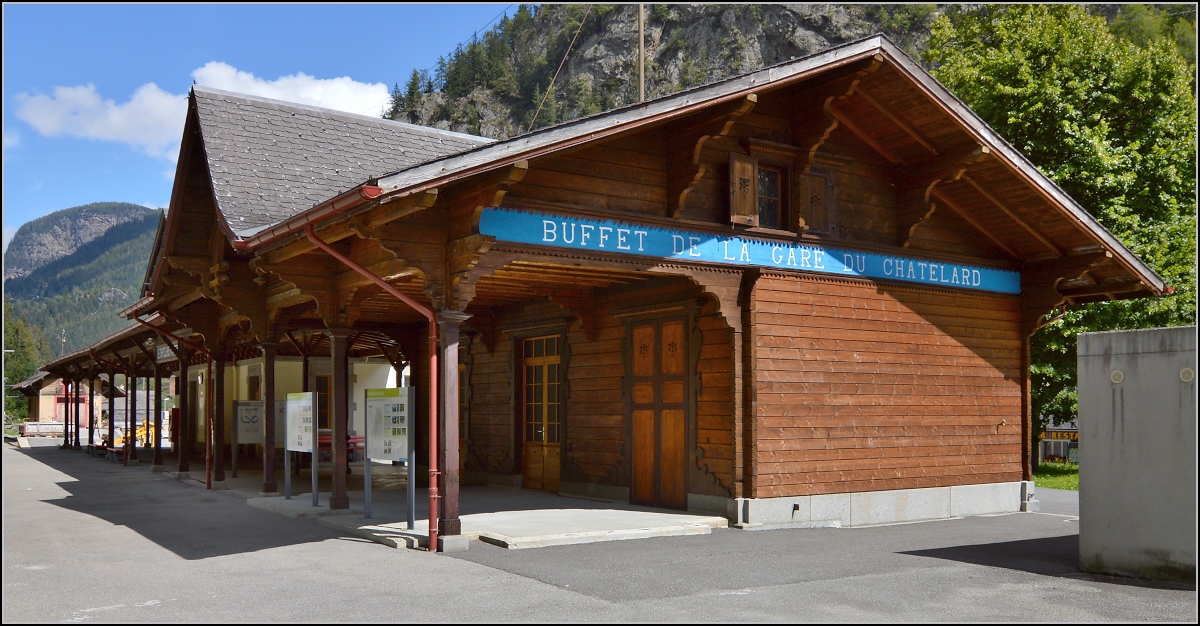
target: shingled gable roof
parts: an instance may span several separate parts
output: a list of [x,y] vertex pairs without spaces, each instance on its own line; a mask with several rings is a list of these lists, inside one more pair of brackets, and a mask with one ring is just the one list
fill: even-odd
[[1076,202],[927,72],[911,60],[893,43],[882,34],[835,47],[815,54],[657,99],[624,107],[402,169],[380,178],[377,183],[384,195],[407,195],[443,185],[454,180],[508,166],[523,160],[545,155],[694,112],[700,109],[742,98],[752,93],[799,81],[848,64],[878,55],[893,65],[930,98],[938,103],[980,144],[992,150],[1030,184],[1036,187],[1069,219],[1115,257],[1136,278],[1156,294],[1163,294],[1167,287],[1161,278]]
[[349,113],[196,86],[191,89],[215,196],[221,217],[236,236],[243,237],[303,212],[346,190],[387,173],[491,143],[492,139]]

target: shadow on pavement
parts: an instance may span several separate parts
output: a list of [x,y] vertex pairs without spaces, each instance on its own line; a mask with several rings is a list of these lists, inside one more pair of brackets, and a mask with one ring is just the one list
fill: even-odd
[[985,544],[969,545],[903,552],[899,554],[927,557],[1008,569],[1055,577],[1093,580],[1126,585],[1167,589],[1196,589],[1194,584],[1136,579],[1114,576],[1093,575],[1078,571],[1079,549],[1079,537],[1075,534],[1062,536]]
[[[339,533],[307,521],[289,519],[247,506],[244,499],[221,492],[210,491],[151,471],[149,465],[123,466],[90,456],[80,451],[68,451],[49,446],[19,450],[25,455],[73,478],[55,483],[69,494],[65,498],[45,499],[47,503],[126,527],[184,559],[194,560],[327,540],[339,537]],[[203,474],[204,464],[202,459],[191,467]],[[176,465],[173,456],[165,463],[168,470]]]

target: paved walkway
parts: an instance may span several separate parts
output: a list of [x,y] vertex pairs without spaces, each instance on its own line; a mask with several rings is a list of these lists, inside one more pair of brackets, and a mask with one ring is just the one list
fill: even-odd
[[[508,549],[519,549],[657,537],[709,534],[714,529],[729,526],[724,517],[658,509],[617,502],[566,497],[546,492],[489,486],[467,486],[460,489],[460,538],[443,538],[443,551],[465,551],[471,538]],[[365,517],[364,463],[352,463],[347,482],[350,508],[346,510],[330,510],[327,503],[332,491],[332,466],[325,462],[318,473],[318,502],[313,507],[311,471],[306,467],[291,476],[291,497],[262,494],[262,470],[246,468],[253,462],[241,460],[237,477],[227,468],[224,481],[214,483],[214,491],[247,500],[248,505],[295,519],[313,518],[320,525],[392,547],[428,548],[428,490],[417,488],[414,527],[408,529],[407,478],[404,466],[372,465],[372,516]],[[163,474],[202,489],[206,488],[204,462],[192,462],[188,475],[178,476],[176,459],[168,454]],[[149,471],[150,452],[139,451],[140,464],[127,469]],[[279,490],[286,489],[282,469],[276,473]],[[51,445],[47,440],[38,445]]]
[[714,528],[710,534],[512,550],[472,541],[470,550],[446,555],[415,550],[396,550],[304,520],[289,519],[248,505],[235,491],[211,491],[149,471],[148,466],[124,467],[60,449],[52,441],[48,447],[3,449],[3,623],[51,622],[126,623],[308,623],[447,622],[524,623],[529,622],[828,623],[913,622],[1196,622],[1196,589],[1078,573],[1078,524],[1064,514],[1020,513],[875,527],[778,530],[763,533]]

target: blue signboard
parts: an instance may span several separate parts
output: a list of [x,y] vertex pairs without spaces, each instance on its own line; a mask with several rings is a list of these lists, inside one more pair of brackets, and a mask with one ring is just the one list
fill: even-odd
[[904,282],[1012,294],[1020,294],[1020,276],[1017,272],[953,262],[937,261],[908,256],[883,254],[828,247],[665,228],[614,221],[556,215],[501,208],[484,210],[480,219],[480,232],[506,242],[633,255],[678,261],[704,262],[806,271],[834,275],[893,280]]

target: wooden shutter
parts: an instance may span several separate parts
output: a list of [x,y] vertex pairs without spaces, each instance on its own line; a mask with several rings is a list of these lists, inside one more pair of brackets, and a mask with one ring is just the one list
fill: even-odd
[[730,219],[732,223],[753,226],[758,226],[757,195],[757,158],[750,156],[731,152],[730,159]]

